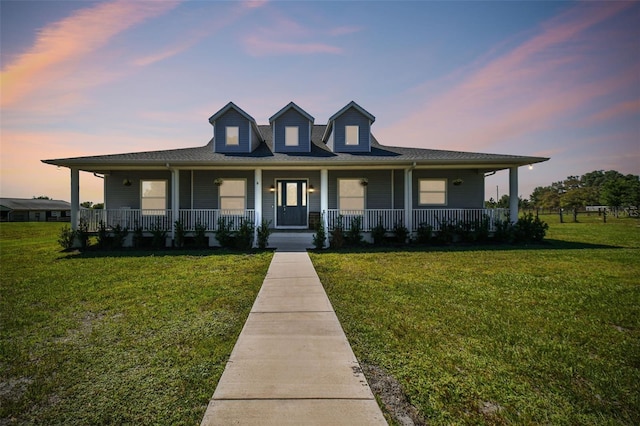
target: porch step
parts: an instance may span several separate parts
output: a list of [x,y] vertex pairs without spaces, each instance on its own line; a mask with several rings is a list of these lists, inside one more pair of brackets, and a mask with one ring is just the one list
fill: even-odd
[[304,251],[313,248],[313,238],[314,232],[306,230],[287,231],[285,232],[278,230],[270,235],[269,240],[269,248],[276,248],[280,251]]

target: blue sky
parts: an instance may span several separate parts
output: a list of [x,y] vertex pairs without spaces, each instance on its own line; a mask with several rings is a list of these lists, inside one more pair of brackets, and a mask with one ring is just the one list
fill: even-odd
[[[372,130],[382,144],[551,157],[550,161],[520,172],[520,195],[528,197],[534,187],[602,168],[640,175],[640,3],[634,2],[305,2],[228,2],[208,1],[168,2],[1,1],[1,159],[0,194],[4,197],[29,197],[42,194],[69,200],[69,172],[39,163],[41,159],[197,146],[206,144],[212,135],[207,118],[231,100],[262,123],[292,100],[322,123],[353,99],[377,117]],[[102,201],[102,182],[89,174],[81,174],[81,201]],[[508,192],[506,172],[487,179],[486,198]]]

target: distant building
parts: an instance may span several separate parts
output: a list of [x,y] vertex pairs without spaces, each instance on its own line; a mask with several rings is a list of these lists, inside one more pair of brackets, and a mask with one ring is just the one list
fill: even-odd
[[58,200],[34,199],[8,198],[0,198],[0,221],[23,222],[70,221],[70,216],[71,206],[69,202]]

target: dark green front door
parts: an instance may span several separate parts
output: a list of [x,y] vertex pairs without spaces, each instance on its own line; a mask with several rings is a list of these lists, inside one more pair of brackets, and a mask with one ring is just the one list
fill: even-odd
[[308,183],[304,180],[279,180],[277,183],[277,226],[282,227],[307,227],[307,192],[306,187]]

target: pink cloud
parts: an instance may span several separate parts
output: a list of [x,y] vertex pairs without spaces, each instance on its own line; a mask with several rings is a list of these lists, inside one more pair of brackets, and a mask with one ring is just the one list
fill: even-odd
[[640,99],[634,99],[636,100],[623,101],[595,114],[588,118],[587,122],[599,122],[606,121],[620,117],[624,117],[634,115],[640,115]]
[[258,36],[250,36],[245,38],[244,42],[249,53],[254,56],[282,55],[293,54],[314,54],[318,53],[339,54],[343,52],[342,48],[322,43],[297,43],[286,41],[269,40]]
[[[477,150],[516,140],[521,137],[565,125],[569,117],[580,112],[586,105],[638,85],[637,63],[634,67],[608,67],[607,60],[593,57],[606,51],[612,41],[607,39],[592,43],[594,27],[624,10],[629,4],[615,3],[594,7],[579,5],[548,21],[526,41],[505,53],[457,73],[458,83],[453,83],[450,89],[429,98],[421,105],[417,106],[403,119],[389,127],[376,131],[386,143],[405,145],[428,145],[435,148]],[[428,135],[428,140],[417,140],[418,135]],[[628,39],[634,35],[622,35]]]
[[76,64],[86,56],[108,43],[110,39],[125,30],[143,22],[148,19],[158,16],[175,7],[177,3],[169,1],[153,2],[114,1],[107,3],[102,3],[78,11],[67,18],[49,25],[40,31],[33,46],[27,51],[20,55],[3,70],[0,77],[2,91],[1,106],[5,107],[14,105],[43,87],[47,87],[72,72]]

